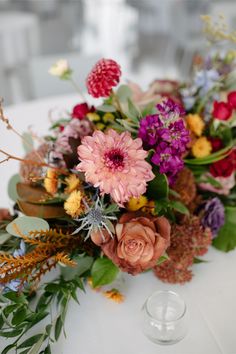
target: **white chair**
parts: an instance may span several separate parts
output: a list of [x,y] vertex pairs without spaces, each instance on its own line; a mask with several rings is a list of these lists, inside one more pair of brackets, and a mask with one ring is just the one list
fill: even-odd
[[40,46],[39,41],[39,30],[37,17],[33,14],[20,12],[2,12],[0,15],[0,50],[1,56],[0,63],[0,67],[3,77],[0,89],[0,95],[8,96],[8,100],[15,104],[23,100],[30,94],[25,91],[25,85],[23,80],[21,80],[21,71],[27,69],[27,64],[30,58],[35,55],[38,54]]

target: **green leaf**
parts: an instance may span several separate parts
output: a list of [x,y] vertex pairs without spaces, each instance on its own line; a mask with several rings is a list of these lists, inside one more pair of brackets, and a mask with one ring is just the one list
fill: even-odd
[[34,148],[34,142],[31,134],[27,132],[24,132],[22,135],[23,138],[22,143],[23,141],[23,146],[25,153],[27,153],[31,152]]
[[0,245],[4,244],[11,236],[10,234],[3,232],[5,233],[0,233]]
[[0,336],[4,337],[9,338],[15,337],[21,334],[23,329],[15,329],[11,331],[0,331]]
[[44,341],[45,336],[43,333],[37,342],[36,342],[28,353],[29,354],[38,354],[39,351]]
[[22,307],[18,309],[14,314],[12,320],[12,324],[15,326],[19,325],[20,323],[24,321],[27,315],[27,311],[25,307]]
[[194,260],[194,264],[207,263],[207,261],[205,260],[200,259],[195,257]]
[[6,347],[4,349],[1,353],[2,354],[7,354],[11,349],[15,347],[15,344],[11,344]]
[[3,296],[8,299],[17,304],[23,304],[27,303],[26,297],[22,294],[19,294],[13,291],[8,291],[10,292],[5,293]]
[[163,263],[164,262],[169,259],[168,255],[166,253],[160,257],[157,262],[157,265],[159,265]]
[[97,287],[99,286],[108,284],[112,282],[116,277],[119,271],[118,267],[116,267],[110,259],[103,257],[105,258],[98,258],[94,263],[91,271],[93,287]]
[[165,174],[160,174],[154,166],[153,171],[156,177],[151,181],[149,182],[147,190],[147,194],[150,199],[158,200],[161,199],[166,198],[168,197],[169,189],[168,180]]
[[47,221],[41,218],[28,216],[23,216],[15,219],[12,222],[7,225],[6,230],[9,234],[14,235],[12,236],[20,237],[15,227],[16,226],[19,228],[20,232],[24,234],[24,235],[28,235],[30,231],[34,231],[39,230],[37,231],[45,230],[49,230],[49,225]]
[[57,341],[60,336],[63,326],[63,322],[62,321],[61,316],[58,316],[57,321],[56,319],[55,330],[55,340]]
[[185,164],[196,165],[203,165],[212,163],[220,160],[224,158],[230,153],[231,149],[233,146],[232,142],[231,144],[230,144],[226,147],[214,153],[213,153],[206,157],[202,158],[184,159]]
[[49,344],[45,349],[44,352],[44,354],[51,354],[51,349]]
[[50,293],[55,293],[61,290],[61,286],[59,284],[53,283],[48,283],[50,284],[46,285],[45,290],[46,291]]
[[94,260],[93,257],[86,256],[82,257],[80,256],[79,256],[72,258],[74,259],[72,260],[77,262],[77,266],[73,268],[69,267],[61,267],[61,273],[66,280],[70,280],[74,278],[76,276],[81,276],[90,269]]
[[178,201],[171,201],[170,204],[171,207],[177,211],[183,214],[189,215],[189,211],[188,209],[182,202]]
[[15,202],[19,199],[19,198],[16,187],[19,182],[21,181],[19,174],[14,174],[10,179],[8,183],[8,195],[11,200]]
[[117,98],[118,96],[119,101],[124,102],[125,102],[132,96],[132,92],[129,86],[125,85],[120,85],[116,93]]
[[40,334],[38,334],[26,339],[25,341],[20,344],[17,348],[17,349],[26,348],[30,347],[40,340],[43,335],[42,333]]
[[130,118],[134,123],[139,123],[139,121],[141,117],[141,112],[139,110],[132,101],[131,99],[128,99],[128,111],[124,113],[128,116],[126,117]]
[[221,229],[220,230],[217,237],[213,239],[213,243],[212,243],[214,247],[222,251],[227,252],[234,249],[236,246],[236,207],[227,206],[226,208],[225,206],[225,223]]
[[115,112],[116,110],[116,108],[114,106],[110,105],[104,105],[106,104],[99,106],[97,108],[98,111],[105,112]]

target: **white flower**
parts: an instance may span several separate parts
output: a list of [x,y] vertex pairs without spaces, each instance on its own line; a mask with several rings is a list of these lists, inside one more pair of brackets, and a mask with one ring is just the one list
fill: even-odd
[[53,64],[49,70],[49,73],[54,76],[57,76],[61,78],[67,74],[69,74],[71,70],[67,61],[68,60],[63,59],[59,59],[61,60],[57,61],[54,65]]

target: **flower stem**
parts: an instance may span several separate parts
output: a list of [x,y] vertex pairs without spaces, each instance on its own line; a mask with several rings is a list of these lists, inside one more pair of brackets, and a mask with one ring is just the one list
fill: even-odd
[[70,81],[72,85],[79,94],[84,102],[87,103],[87,101],[83,93],[75,81],[71,76],[69,80]]

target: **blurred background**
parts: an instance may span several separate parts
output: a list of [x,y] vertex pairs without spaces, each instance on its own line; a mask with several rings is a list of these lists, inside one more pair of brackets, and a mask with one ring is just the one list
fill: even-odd
[[94,63],[102,57],[113,58],[121,64],[124,80],[128,78],[144,86],[156,78],[168,78],[184,80],[189,74],[194,55],[205,50],[206,44],[202,32],[201,14],[209,14],[216,15],[223,13],[230,27],[236,23],[236,0],[101,0],[0,0],[0,96],[4,97],[5,104],[13,104],[34,99],[73,92],[73,89],[68,82],[60,83],[58,79],[47,74],[49,67],[56,61],[63,58],[67,59],[74,70],[76,80],[80,87],[85,90],[84,80]]

